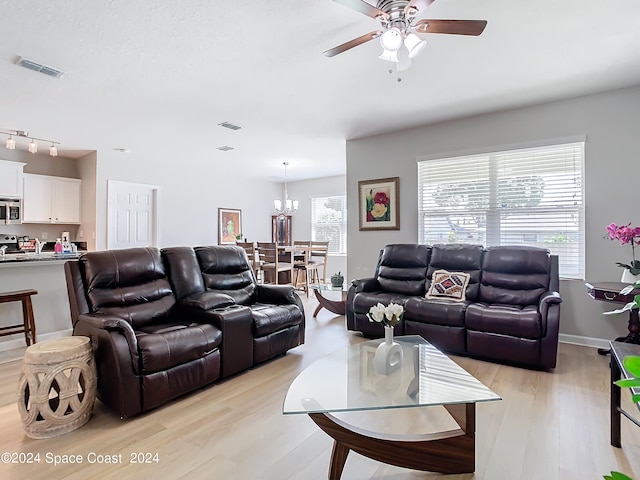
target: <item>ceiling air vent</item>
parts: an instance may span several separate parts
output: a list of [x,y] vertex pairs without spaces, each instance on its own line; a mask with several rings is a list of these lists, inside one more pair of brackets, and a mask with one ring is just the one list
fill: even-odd
[[16,64],[27,69],[42,73],[46,75],[58,78],[62,77],[66,73],[62,71],[33,61],[22,57],[17,57]]
[[223,151],[229,151],[234,149],[234,147],[229,146],[225,145],[223,146],[221,146],[217,147],[218,150]]
[[238,130],[242,128],[242,127],[232,124],[228,122],[223,122],[218,124],[219,126],[233,130]]

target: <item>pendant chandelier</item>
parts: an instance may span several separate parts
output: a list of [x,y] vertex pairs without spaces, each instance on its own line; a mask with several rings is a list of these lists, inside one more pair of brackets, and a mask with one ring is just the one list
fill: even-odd
[[294,212],[298,209],[298,201],[289,199],[288,195],[287,186],[287,166],[290,162],[283,162],[284,167],[285,171],[284,176],[284,202],[278,199],[274,200],[274,205],[276,212],[280,215],[285,215]]

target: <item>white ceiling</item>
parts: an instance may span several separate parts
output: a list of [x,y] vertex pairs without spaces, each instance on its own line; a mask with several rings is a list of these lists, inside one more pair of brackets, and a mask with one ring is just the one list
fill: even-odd
[[[283,175],[282,161],[289,161],[288,180],[345,174],[344,140],[452,118],[640,84],[640,0],[436,0],[420,18],[484,19],[489,23],[482,36],[425,35],[428,45],[405,73],[389,74],[389,64],[377,58],[382,50],[377,39],[329,59],[321,52],[379,27],[375,20],[330,0],[194,0],[179,2],[172,0],[0,0],[0,128],[27,130],[31,135],[61,141],[61,151],[98,150],[100,162],[118,154],[117,148],[129,148],[131,160],[179,161],[183,157],[243,166],[246,171],[264,179]],[[15,66],[18,55],[66,71],[64,78],[56,79]],[[224,120],[244,127],[234,132],[216,126]],[[223,144],[236,147],[226,154],[214,148]]]

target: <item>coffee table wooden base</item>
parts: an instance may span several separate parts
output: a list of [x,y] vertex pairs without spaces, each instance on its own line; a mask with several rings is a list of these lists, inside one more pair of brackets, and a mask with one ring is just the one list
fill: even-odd
[[349,451],[352,450],[364,456],[381,462],[411,469],[449,474],[462,473],[470,473],[475,471],[475,403],[444,406],[460,427],[460,429],[430,434],[418,435],[381,434],[352,426],[328,413],[309,413],[310,418],[326,433],[334,439],[334,443],[328,476],[329,480],[340,480]]
[[322,308],[324,308],[332,313],[339,315],[344,315],[346,311],[346,292],[342,292],[342,300],[331,300],[323,296],[321,290],[317,289],[314,289],[314,293],[319,303],[314,312],[312,317],[316,317]]

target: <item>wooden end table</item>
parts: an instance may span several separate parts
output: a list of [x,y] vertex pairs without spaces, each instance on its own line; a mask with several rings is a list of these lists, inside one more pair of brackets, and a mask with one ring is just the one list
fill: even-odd
[[[610,390],[610,442],[612,446],[621,448],[621,414],[623,415],[636,425],[640,427],[640,421],[635,417],[621,407],[621,389],[613,383],[622,378],[630,378],[631,374],[625,370],[623,365],[624,357],[629,356],[640,356],[640,346],[627,343],[621,343],[614,341],[610,342],[612,358],[610,364],[611,379]],[[640,393],[640,389],[633,388],[631,393]],[[636,406],[640,409],[640,405]]]
[[[609,302],[623,304],[633,301],[635,295],[640,294],[640,289],[635,289],[625,295],[621,295],[620,291],[629,284],[618,282],[600,282],[593,284],[587,284],[588,290],[588,295],[596,300]],[[638,309],[633,309],[629,311],[628,332],[626,336],[616,338],[615,341],[619,342],[635,344],[640,344],[640,320],[638,314]],[[610,349],[598,349],[598,353],[602,355],[606,355],[610,353]]]

